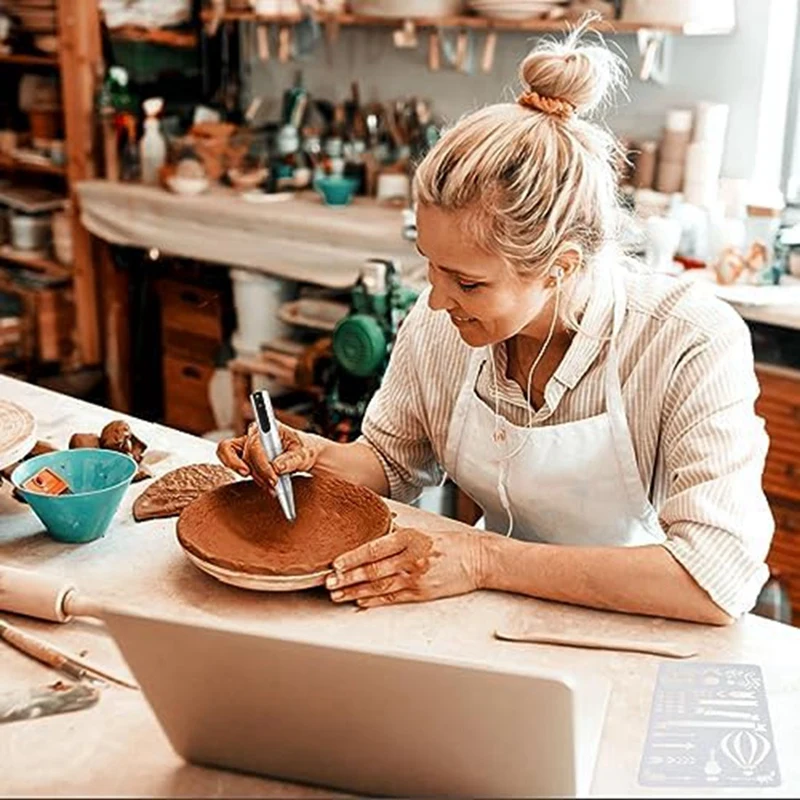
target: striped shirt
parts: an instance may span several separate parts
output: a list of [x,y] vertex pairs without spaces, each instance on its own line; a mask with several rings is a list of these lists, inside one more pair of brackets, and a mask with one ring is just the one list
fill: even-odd
[[[641,479],[667,536],[664,545],[722,610],[735,617],[751,609],[769,574],[765,561],[775,526],[761,483],[768,443],[763,422],[753,411],[758,392],[749,330],[736,312],[705,289],[676,278],[625,271],[623,279],[627,294],[625,319],[617,341],[624,404]],[[451,418],[472,350],[461,338],[446,313],[429,310],[426,291],[406,319],[399,334],[384,381],[369,406],[364,419],[362,440],[372,447],[384,467],[393,499],[410,503],[424,487],[439,484],[444,476],[442,466]],[[533,425],[560,425],[605,412],[604,373],[612,320],[613,296],[607,281],[597,281],[583,315],[581,327],[545,389],[545,402],[533,417]],[[499,412],[514,425],[528,425],[528,403],[519,385],[506,377],[507,349],[502,343],[492,348],[499,388]],[[493,409],[496,398],[492,370],[482,368],[474,390]]]

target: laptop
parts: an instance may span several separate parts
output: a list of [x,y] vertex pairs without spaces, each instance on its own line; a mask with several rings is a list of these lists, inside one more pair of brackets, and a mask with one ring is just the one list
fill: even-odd
[[609,693],[609,683],[601,678],[589,680],[527,670],[394,652],[355,649],[143,616],[134,612],[115,610],[105,612],[106,623],[177,754],[189,762],[372,796],[436,797],[488,797],[585,796],[589,791]]

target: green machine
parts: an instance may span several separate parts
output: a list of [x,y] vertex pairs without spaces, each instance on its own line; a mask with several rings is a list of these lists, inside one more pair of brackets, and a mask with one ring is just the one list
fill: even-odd
[[363,416],[370,399],[378,388],[385,372],[397,333],[404,318],[417,299],[418,292],[402,284],[397,266],[391,260],[371,259],[364,264],[359,280],[351,293],[351,313],[338,322],[333,334],[332,356],[324,377],[325,392],[323,428],[328,436],[339,441],[351,441],[359,435]]

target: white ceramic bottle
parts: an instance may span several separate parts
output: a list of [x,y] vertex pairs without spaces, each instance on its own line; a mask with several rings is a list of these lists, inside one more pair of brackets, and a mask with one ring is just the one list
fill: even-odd
[[144,134],[140,142],[141,179],[143,184],[156,185],[159,180],[159,173],[166,159],[166,141],[160,129],[160,122],[158,116],[162,111],[164,103],[163,98],[150,98],[144,101],[143,106],[146,116],[144,123]]

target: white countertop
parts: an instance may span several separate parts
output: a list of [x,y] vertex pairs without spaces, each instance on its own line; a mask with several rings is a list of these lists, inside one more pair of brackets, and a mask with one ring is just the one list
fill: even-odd
[[[71,546],[51,541],[29,509],[11,499],[8,484],[0,490],[0,558],[5,564],[69,576],[81,589],[103,601],[135,606],[143,611],[236,625],[245,629],[376,648],[395,649],[513,667],[534,665],[549,670],[606,675],[613,686],[592,792],[604,796],[678,796],[676,790],[647,789],[636,782],[660,658],[653,656],[501,642],[492,638],[494,629],[530,623],[555,631],[690,643],[699,649],[698,660],[758,664],[763,669],[783,783],[768,794],[792,797],[800,794],[800,759],[796,758],[800,726],[800,630],[751,616],[726,629],[588,610],[498,593],[480,592],[458,598],[357,613],[354,608],[334,606],[322,590],[268,596],[227,587],[200,573],[187,561],[176,542],[173,519],[134,524],[130,504],[147,483],[140,483],[130,489],[106,537],[90,544]],[[322,796],[330,792],[184,764],[172,750],[141,694],[115,687],[105,690],[99,704],[89,710],[0,726],[1,787],[3,795],[84,796]],[[39,437],[63,448],[74,431],[96,431],[119,414],[0,376],[0,394],[30,409],[38,419]],[[118,651],[102,627],[80,620],[61,626],[9,616],[15,623],[73,652],[88,650],[87,659],[122,673],[126,671]],[[182,463],[214,460],[214,444],[158,425],[133,420],[134,432],[154,450],[171,454],[155,466],[158,475]],[[4,691],[52,683],[56,674],[10,648],[0,646],[0,671]],[[394,504],[400,523],[430,528],[454,523],[415,509]],[[768,796],[759,790],[703,792],[720,796]]]
[[[168,254],[240,267],[296,281],[313,283],[332,288],[347,288],[357,280],[362,263],[369,258],[390,258],[408,269],[417,269],[423,264],[412,243],[402,239],[402,215],[398,209],[383,207],[372,199],[358,198],[348,207],[327,207],[315,193],[303,192],[288,200],[254,204],[245,200],[235,191],[218,186],[205,194],[194,197],[179,196],[161,188],[99,180],[78,183],[82,223],[91,233],[113,244],[149,249],[154,248]],[[800,330],[800,289],[774,302],[764,302],[773,287],[734,287],[711,286],[719,296],[729,301],[745,319]],[[688,271],[689,279],[698,279],[697,271]],[[698,276],[707,281],[710,273]]]
[[798,330],[800,330],[800,279],[789,276],[785,277],[779,286],[760,286],[741,284],[723,286],[718,284],[711,270],[689,270],[681,274],[685,279],[704,284],[718,297],[731,304],[745,320]]
[[274,198],[265,204],[248,202],[232,189],[217,187],[206,194],[190,197],[176,195],[158,187],[94,180],[77,184],[82,222],[91,233],[113,244],[149,249],[154,248],[168,254],[244,268],[296,281],[309,282],[332,288],[348,288],[357,281],[363,261],[372,258],[391,258],[407,268],[422,264],[413,243],[402,239],[402,210],[382,206],[372,199],[356,198],[350,206],[329,208],[314,192],[304,192],[284,200]]

